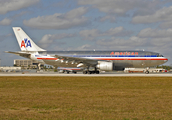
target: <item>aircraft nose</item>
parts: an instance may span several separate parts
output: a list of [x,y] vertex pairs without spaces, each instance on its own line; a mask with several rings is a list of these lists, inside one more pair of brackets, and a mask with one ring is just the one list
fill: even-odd
[[168,60],[169,59],[165,58],[164,62],[165,64]]

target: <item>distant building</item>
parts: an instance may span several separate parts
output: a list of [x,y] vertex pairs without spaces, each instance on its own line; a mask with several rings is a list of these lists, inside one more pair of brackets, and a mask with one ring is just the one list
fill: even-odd
[[[15,60],[14,61],[14,66],[21,67],[23,69],[37,69],[38,67],[38,63],[39,65],[38,61],[26,59],[17,59]],[[45,65],[41,64],[41,68],[43,68],[43,66]]]

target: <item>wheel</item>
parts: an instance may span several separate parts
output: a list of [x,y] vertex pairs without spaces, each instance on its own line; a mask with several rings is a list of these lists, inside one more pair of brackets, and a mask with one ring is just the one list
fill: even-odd
[[99,74],[99,71],[96,71],[96,74]]
[[87,74],[87,71],[83,71],[83,74]]
[[92,74],[92,72],[90,71],[88,71],[88,74]]
[[149,74],[149,71],[148,70],[144,73]]

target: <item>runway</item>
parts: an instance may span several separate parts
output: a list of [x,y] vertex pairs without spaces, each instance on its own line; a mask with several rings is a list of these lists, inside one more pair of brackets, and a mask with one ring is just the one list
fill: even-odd
[[135,77],[133,76],[138,77],[172,77],[172,73],[152,73],[148,74],[142,73],[108,73],[92,74],[84,74],[80,73],[76,74],[70,73],[72,74],[60,73],[23,73],[25,74],[21,73],[0,73],[0,76],[63,76],[67,77],[65,76],[72,77]]

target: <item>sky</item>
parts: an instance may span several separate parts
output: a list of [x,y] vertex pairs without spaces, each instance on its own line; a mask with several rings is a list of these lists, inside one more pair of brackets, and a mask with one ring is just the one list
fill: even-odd
[[0,52],[1,66],[13,66],[14,59],[23,59],[22,57],[7,53],[3,51],[20,51],[19,47],[12,29],[12,27],[21,27],[37,45],[44,49],[52,51],[65,50],[65,51],[74,50],[138,50],[151,51],[159,53],[163,55],[170,60],[164,65],[172,65],[172,56],[171,52],[172,44],[172,0],[0,0]]

